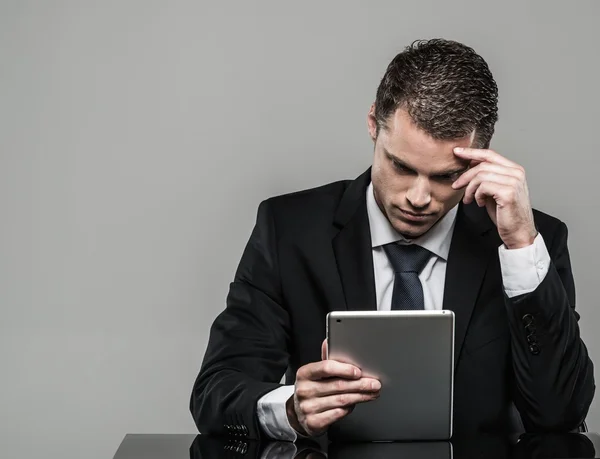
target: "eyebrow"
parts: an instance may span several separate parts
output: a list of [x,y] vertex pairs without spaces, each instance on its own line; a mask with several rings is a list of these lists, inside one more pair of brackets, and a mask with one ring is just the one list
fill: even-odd
[[[469,169],[469,165],[463,167],[444,170],[445,171],[439,171],[430,175],[436,177],[445,176],[449,176],[455,174],[462,173]],[[385,155],[390,159],[394,161],[403,167],[414,172],[414,168],[408,165],[403,161],[389,152],[384,148],[383,150]]]

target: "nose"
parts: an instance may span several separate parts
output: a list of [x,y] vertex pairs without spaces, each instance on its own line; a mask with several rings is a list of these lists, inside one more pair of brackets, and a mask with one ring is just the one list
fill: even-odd
[[407,192],[406,197],[410,204],[414,207],[419,209],[426,208],[430,204],[431,200],[431,193],[429,181],[426,177],[419,176],[415,178]]

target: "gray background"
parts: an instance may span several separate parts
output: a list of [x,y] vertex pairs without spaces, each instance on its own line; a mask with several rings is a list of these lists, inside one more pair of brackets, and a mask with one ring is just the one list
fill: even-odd
[[[582,332],[592,354],[600,363],[600,312],[596,309],[598,201],[599,108],[598,59],[600,2],[397,1],[209,2],[193,1],[0,1],[0,455],[4,457],[111,458],[125,432],[194,432],[187,406],[190,390],[204,351],[211,321],[222,308],[229,283],[254,222],[258,203],[269,196],[359,175],[370,164],[372,148],[366,132],[365,116],[387,63],[401,48],[416,38],[445,37],[468,43],[487,59],[500,87],[500,120],[492,147],[526,167],[534,206],[562,218],[570,227],[570,246],[578,290]],[[591,429],[600,430],[600,405],[594,404],[588,419]]]

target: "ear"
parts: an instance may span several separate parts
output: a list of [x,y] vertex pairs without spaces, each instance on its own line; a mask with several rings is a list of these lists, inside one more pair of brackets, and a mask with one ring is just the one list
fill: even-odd
[[375,115],[375,104],[373,103],[370,107],[367,118],[367,123],[368,131],[369,135],[373,141],[374,142],[376,141],[377,135],[377,125]]

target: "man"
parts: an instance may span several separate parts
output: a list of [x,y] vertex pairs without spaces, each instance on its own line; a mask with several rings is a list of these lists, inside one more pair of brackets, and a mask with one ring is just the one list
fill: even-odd
[[[517,408],[526,431],[566,431],[576,428],[585,418],[595,390],[593,366],[579,334],[574,285],[567,245],[567,228],[563,222],[531,208],[524,168],[489,148],[497,117],[497,86],[485,61],[470,48],[450,40],[417,41],[391,60],[367,117],[368,131],[375,145],[372,167],[355,180],[336,182],[322,187],[269,199],[260,205],[256,224],[229,290],[226,307],[213,324],[206,354],[192,393],[191,410],[200,432],[291,440],[323,434],[333,422],[349,414],[356,403],[367,403],[380,395],[381,382],[362,377],[359,369],[344,363],[324,360],[325,316],[331,310],[449,309],[455,312],[454,435],[488,431],[509,431],[512,405]],[[405,295],[398,260],[420,261],[415,295]],[[286,369],[286,385],[278,384]]]

